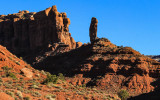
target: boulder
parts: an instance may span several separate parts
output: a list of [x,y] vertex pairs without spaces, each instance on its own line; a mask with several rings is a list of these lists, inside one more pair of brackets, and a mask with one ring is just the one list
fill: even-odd
[[33,73],[30,69],[26,68],[22,68],[24,69],[21,69],[21,73],[25,75],[23,76],[26,76],[28,78],[32,78],[33,77]]
[[78,48],[82,46],[84,44],[81,42],[76,42],[76,48]]

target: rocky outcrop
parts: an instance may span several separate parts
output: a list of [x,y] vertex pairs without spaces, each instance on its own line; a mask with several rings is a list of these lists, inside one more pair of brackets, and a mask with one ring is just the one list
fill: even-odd
[[146,55],[149,57],[156,60],[156,61],[160,62],[160,55]]
[[68,45],[70,49],[76,48],[76,43],[69,32],[70,19],[68,18],[67,17],[66,13],[59,13],[57,10],[56,6],[52,6],[54,7],[47,8],[46,10],[38,12],[38,13],[26,11],[19,11],[19,13],[12,14],[6,15],[8,16],[2,15],[0,15],[0,44],[7,47],[9,50],[18,55],[19,55],[23,56],[24,54],[32,51],[36,51],[41,47],[45,46],[49,44],[55,43],[62,42]]
[[92,18],[89,30],[90,42],[92,43],[96,40],[97,36],[97,28],[98,20],[94,17],[92,17]]
[[137,95],[143,93],[147,93],[154,90],[156,87],[152,84],[156,81],[160,74],[160,63],[152,59],[140,54],[139,52],[135,50],[130,47],[127,47],[117,46],[111,43],[108,39],[104,38],[99,38],[101,39],[97,39],[91,44],[87,44],[83,45],[80,47],[71,51],[59,54],[59,55],[47,57],[46,59],[34,64],[35,68],[40,68],[37,66],[41,66],[40,70],[41,69],[44,69],[48,71],[50,71],[55,74],[62,73],[68,76],[75,77],[74,82],[72,79],[68,79],[69,82],[75,84],[79,85],[96,86],[102,89],[106,89],[106,91],[109,91],[116,92],[121,89],[127,89],[130,93],[132,95]]

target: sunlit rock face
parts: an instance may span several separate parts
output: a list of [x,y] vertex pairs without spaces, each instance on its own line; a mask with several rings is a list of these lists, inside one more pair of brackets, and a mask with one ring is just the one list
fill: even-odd
[[68,18],[67,17],[66,13],[59,13],[57,10],[56,6],[54,6],[46,9],[46,10],[35,13],[36,12],[23,11],[19,11],[18,13],[6,15],[0,15],[0,44],[7,47],[9,50],[18,55],[22,55],[23,57],[23,54],[33,51],[35,51],[41,47],[46,46],[46,45],[55,43],[62,42],[68,45],[70,49],[76,48],[76,43],[69,32],[70,19]]

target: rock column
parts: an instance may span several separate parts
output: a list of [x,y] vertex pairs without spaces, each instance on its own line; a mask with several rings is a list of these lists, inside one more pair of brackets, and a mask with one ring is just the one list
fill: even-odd
[[92,43],[96,40],[97,36],[97,28],[98,20],[94,17],[92,17],[92,18],[89,30],[90,42]]

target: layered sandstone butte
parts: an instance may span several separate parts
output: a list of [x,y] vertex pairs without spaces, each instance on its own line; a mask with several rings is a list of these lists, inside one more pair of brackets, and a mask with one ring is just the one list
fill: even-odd
[[8,49],[14,53],[22,56],[26,53],[30,52],[31,51],[36,51],[42,47],[46,46],[49,44],[58,43],[63,42],[63,43],[68,45],[70,49],[75,48],[76,48],[76,43],[69,32],[70,19],[68,18],[67,17],[66,13],[59,13],[57,10],[56,6],[52,6],[54,7],[47,8],[46,10],[38,12],[38,13],[26,11],[19,11],[19,13],[12,14],[6,15],[8,16],[2,15],[0,15],[0,44],[7,47],[7,49]]

